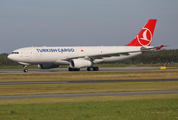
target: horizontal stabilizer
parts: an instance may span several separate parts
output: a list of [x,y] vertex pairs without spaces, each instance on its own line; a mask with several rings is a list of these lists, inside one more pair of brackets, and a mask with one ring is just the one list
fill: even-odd
[[171,45],[162,45],[156,48],[155,49],[155,50],[159,50],[163,47],[166,47]]

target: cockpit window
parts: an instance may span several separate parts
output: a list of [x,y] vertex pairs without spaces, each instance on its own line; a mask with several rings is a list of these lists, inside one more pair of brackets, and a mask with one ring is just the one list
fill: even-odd
[[12,54],[19,54],[19,52],[12,52]]

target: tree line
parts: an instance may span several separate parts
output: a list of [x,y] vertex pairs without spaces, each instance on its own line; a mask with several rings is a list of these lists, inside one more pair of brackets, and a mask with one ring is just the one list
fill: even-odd
[[[118,62],[118,64],[177,64],[178,62],[178,49],[172,49],[168,50],[164,49],[163,50],[157,51],[153,51],[145,52],[145,53],[138,56],[134,57],[133,58]],[[12,61],[7,58],[8,54],[7,53],[4,53],[0,54],[0,66],[9,66],[18,65],[18,63]]]
[[168,50],[164,49],[162,50],[157,51],[153,51],[145,52],[145,53],[140,55],[124,61],[119,62],[121,63],[130,64],[174,64],[178,63],[178,49],[172,49]]
[[0,66],[7,66],[18,65],[18,63],[10,60],[6,57],[10,54],[5,53],[1,53],[3,54],[0,54]]

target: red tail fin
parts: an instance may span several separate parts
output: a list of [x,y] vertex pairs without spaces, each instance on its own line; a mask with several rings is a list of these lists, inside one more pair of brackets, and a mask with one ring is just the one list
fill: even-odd
[[154,31],[155,26],[157,21],[157,19],[150,19],[147,23],[142,29],[140,32],[131,43],[130,43],[125,46],[150,46],[152,39]]

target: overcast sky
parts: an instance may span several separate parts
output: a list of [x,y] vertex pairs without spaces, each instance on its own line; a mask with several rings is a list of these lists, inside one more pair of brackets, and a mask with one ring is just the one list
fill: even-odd
[[153,38],[151,46],[168,45],[172,45],[166,49],[178,49],[178,29],[178,0],[108,0],[0,0],[0,53],[10,53],[14,50],[18,48],[26,47],[31,46],[101,46],[99,45],[110,46],[115,45],[119,46],[123,46],[131,42],[150,18],[158,19]]

